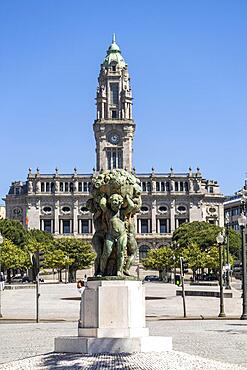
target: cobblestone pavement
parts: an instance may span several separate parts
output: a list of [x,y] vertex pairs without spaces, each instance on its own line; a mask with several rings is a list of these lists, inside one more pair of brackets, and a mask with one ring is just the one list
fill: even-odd
[[[187,354],[176,353],[163,355],[157,360],[160,364],[172,361],[170,356],[174,356],[174,367],[163,365],[168,369],[177,369],[177,364],[191,360],[191,365],[185,369],[224,369],[216,364],[205,365],[205,359],[216,360],[243,366],[247,369],[247,322],[239,320],[172,320],[176,317],[182,317],[182,298],[175,295],[176,288],[173,284],[146,283],[146,301],[147,325],[150,329],[150,335],[157,335],[172,336],[174,351],[180,351]],[[79,312],[80,296],[73,284],[61,285],[42,285],[41,292],[41,318],[48,320],[60,320],[61,322],[21,323],[10,323],[11,321],[0,320],[0,363],[29,358],[20,362],[18,367],[0,367],[8,369],[42,369],[45,365],[35,365],[42,362],[47,363],[57,361],[59,369],[89,368],[90,370],[104,368],[95,366],[96,357],[89,358],[84,356],[84,363],[75,356],[75,365],[71,358],[62,356],[60,361],[72,361],[69,365],[59,361],[60,356],[48,354],[53,350],[54,337],[68,335],[77,335],[77,321]],[[21,289],[23,290],[4,291],[2,298],[3,307],[2,311],[5,319],[23,319],[35,317],[35,291],[31,289]],[[195,297],[186,297],[187,312],[189,316],[217,317],[219,310],[219,299],[215,298]],[[234,283],[232,291],[235,298],[225,300],[225,309],[227,316],[240,317],[242,307],[241,292],[238,287],[238,283]],[[139,365],[130,369],[155,369],[155,354],[150,358],[153,362],[148,364],[149,360],[143,353],[142,357],[124,357],[127,370],[128,361],[139,361]],[[115,361],[114,369],[120,369],[125,368],[116,365],[117,358],[116,356],[110,361]],[[197,355],[203,357],[200,361],[186,356]],[[201,367],[193,367],[201,361]],[[33,357],[42,354],[46,357]],[[140,361],[147,361],[141,366]],[[56,368],[51,365],[49,369]],[[179,365],[180,369],[186,368]],[[66,322],[61,320],[67,320],[72,322]],[[28,361],[32,364],[28,367]],[[163,318],[170,318],[164,321]],[[79,367],[75,367],[77,362]],[[90,360],[90,364],[85,363]]]
[[49,354],[27,359],[1,366],[0,368],[4,370],[30,370],[41,369],[77,370],[81,369],[86,370],[100,370],[107,369],[118,370],[122,369],[129,370],[195,370],[239,370],[244,368],[236,365],[231,365],[220,362],[209,360],[175,351],[170,351],[172,352],[134,354],[130,355],[126,354],[112,355],[93,355],[57,354]]
[[[239,320],[204,320],[196,321],[192,320],[186,321],[169,320],[169,321],[159,320],[161,321],[148,321],[147,325],[150,329],[150,334],[155,335],[172,336],[173,340],[173,349],[187,354],[200,356],[205,359],[217,360],[222,362],[241,365],[247,368],[247,323]],[[77,335],[77,323],[65,322],[59,323],[21,324],[0,324],[0,363],[4,363],[37,355],[50,353],[54,347],[54,338],[58,336],[69,335]],[[52,361],[52,354],[45,356]],[[66,369],[66,366],[61,365],[61,369]],[[185,370],[191,369],[196,367],[190,367]],[[166,359],[170,356],[166,354]],[[220,369],[219,366],[214,368]],[[182,355],[178,355],[180,359]],[[23,369],[27,369],[24,365]],[[210,369],[215,367],[208,367]]]

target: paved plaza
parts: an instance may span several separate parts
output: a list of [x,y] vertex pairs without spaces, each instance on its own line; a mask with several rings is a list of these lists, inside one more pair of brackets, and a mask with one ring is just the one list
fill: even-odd
[[[78,319],[80,300],[80,295],[76,288],[76,284],[40,284],[40,290],[41,294],[40,301],[40,317],[44,320],[68,320],[73,321]],[[158,283],[144,283],[146,290],[146,315],[149,317],[155,317],[176,318],[183,317],[183,311],[182,298],[175,295],[177,289],[174,284]],[[35,289],[20,289],[6,290],[2,293],[2,311],[5,319],[35,319]],[[208,297],[186,297],[186,305],[188,317],[217,317],[219,312],[219,299]],[[234,281],[232,290],[233,298],[225,298],[225,309],[226,315],[233,318],[237,318],[241,316],[242,304],[240,285],[240,281]],[[193,290],[219,290],[219,287],[200,287],[194,286]],[[186,285],[186,289],[191,289],[191,286]]]
[[[85,356],[52,354],[54,337],[65,335],[77,335],[77,322],[79,310],[79,295],[74,284],[47,284],[41,286],[41,314],[42,322],[38,324],[27,320],[35,318],[35,289],[7,290],[3,291],[2,308],[4,319],[0,321],[0,369],[102,369],[106,368],[117,369],[237,369],[241,366],[247,369],[247,322],[234,319],[223,320],[215,319],[196,319],[182,320],[182,298],[175,295],[176,288],[172,284],[154,283],[146,283],[146,302],[147,324],[152,335],[172,336],[174,352],[148,355],[143,354],[116,356]],[[187,310],[190,318],[197,317],[213,318],[217,316],[219,307],[219,299],[215,298],[193,297],[187,297]],[[233,290],[234,298],[225,299],[227,317],[239,317],[241,313],[241,295],[239,283],[235,282]],[[10,363],[10,361],[22,360],[17,362]]]

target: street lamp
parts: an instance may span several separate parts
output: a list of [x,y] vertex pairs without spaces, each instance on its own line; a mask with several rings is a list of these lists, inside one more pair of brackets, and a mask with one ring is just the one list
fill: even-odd
[[220,312],[218,316],[219,317],[224,317],[226,316],[224,310],[224,300],[223,293],[224,295],[223,288],[223,283],[222,272],[223,268],[222,253],[222,247],[224,243],[224,237],[222,233],[221,232],[217,235],[216,239],[219,249],[219,269],[220,267],[219,275],[220,293]]
[[229,247],[230,243],[229,226],[229,215],[227,212],[226,219],[226,223],[225,221],[226,229],[227,244],[226,267],[226,282],[225,289],[231,289],[230,282],[230,272],[229,255]]
[[240,227],[241,231],[241,240],[242,268],[242,286],[243,292],[242,296],[243,300],[243,309],[242,313],[241,318],[247,320],[247,281],[246,262],[246,247],[244,237],[244,228],[246,227],[247,219],[243,212],[242,212],[239,218],[238,219],[238,223]]
[[[1,258],[0,260],[0,318],[2,318],[3,317],[2,312],[1,304],[2,300],[2,291],[4,282],[3,277],[1,270]],[[1,246],[3,242],[3,238],[0,232],[0,255],[1,253]]]

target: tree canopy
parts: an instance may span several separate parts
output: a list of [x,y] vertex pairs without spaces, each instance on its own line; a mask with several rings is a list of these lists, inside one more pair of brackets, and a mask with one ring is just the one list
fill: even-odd
[[165,269],[169,268],[174,265],[175,261],[176,261],[176,257],[172,248],[168,246],[167,246],[157,249],[153,249],[149,250],[149,251],[146,258],[142,260],[142,263],[145,268],[155,269],[161,271]]
[[216,243],[216,238],[219,232],[223,231],[219,226],[205,222],[193,221],[195,222],[185,223],[175,230],[173,234],[172,240],[176,242],[179,248],[183,248],[187,246],[192,243],[196,244],[203,250],[207,250]]
[[26,250],[25,252],[22,248],[16,245],[12,242],[9,240],[5,238],[1,247],[0,260],[3,267],[3,268],[8,269],[27,269],[25,268],[31,267],[31,261],[29,255]]
[[[172,239],[174,244],[174,247],[178,249],[182,249],[194,243],[199,246],[202,251],[209,251],[212,247],[216,245],[216,238],[219,232],[223,232],[223,228],[216,225],[205,222],[193,221],[195,222],[185,223],[178,228],[174,231]],[[240,246],[240,235],[230,227],[229,232],[229,245],[230,253],[236,257],[238,257]]]
[[24,246],[28,239],[28,233],[27,231],[20,222],[16,220],[4,219],[0,219],[0,232],[4,238],[5,238],[9,240],[16,245],[20,246]]

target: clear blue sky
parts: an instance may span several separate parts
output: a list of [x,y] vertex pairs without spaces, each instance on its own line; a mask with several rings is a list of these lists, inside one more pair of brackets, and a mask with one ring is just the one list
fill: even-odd
[[75,165],[80,173],[90,173],[95,164],[95,145],[92,128],[92,124],[95,117],[95,97],[99,68],[111,39],[111,34],[115,32],[124,57],[128,62],[134,98],[134,116],[137,126],[134,147],[134,163],[138,172],[149,172],[153,165],[157,172],[167,172],[172,164],[175,171],[186,172],[190,166],[200,168],[205,178],[218,180],[224,193],[230,194],[242,187],[247,169],[246,159],[247,107],[247,46],[247,2],[243,0],[180,0],[126,1],[48,0],[0,0],[0,125],[1,129],[0,186],[1,198],[7,193],[11,180],[25,180],[29,167],[35,169],[38,165],[42,173],[53,173],[57,165],[61,173],[71,173]]

